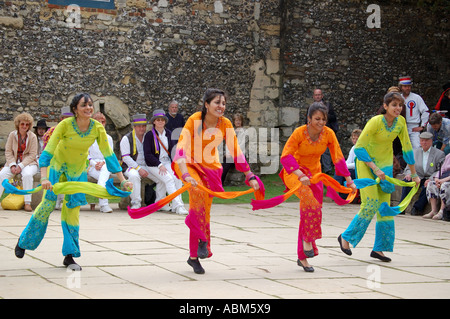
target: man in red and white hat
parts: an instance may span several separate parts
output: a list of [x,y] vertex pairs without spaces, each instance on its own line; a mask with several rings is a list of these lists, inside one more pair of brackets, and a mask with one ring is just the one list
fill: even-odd
[[406,111],[406,119],[408,130],[409,136],[414,150],[415,149],[420,147],[420,140],[419,135],[425,128],[427,124],[429,117],[429,111],[428,107],[420,95],[411,92],[412,84],[412,78],[409,76],[400,76],[398,86],[401,89],[403,98],[405,99]]

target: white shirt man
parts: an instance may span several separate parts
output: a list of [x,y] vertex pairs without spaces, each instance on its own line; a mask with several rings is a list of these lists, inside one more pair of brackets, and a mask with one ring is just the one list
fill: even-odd
[[411,92],[412,84],[411,77],[407,76],[399,78],[399,85],[398,85],[402,92],[402,95],[405,100],[406,112],[406,119],[408,131],[413,149],[420,147],[420,143],[419,136],[426,126],[428,122],[429,116],[429,111],[428,107],[420,95]]

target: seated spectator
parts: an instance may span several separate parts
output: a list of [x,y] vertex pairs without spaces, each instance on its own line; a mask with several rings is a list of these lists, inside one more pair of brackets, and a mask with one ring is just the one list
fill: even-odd
[[[355,159],[356,157],[354,151],[355,145],[362,131],[361,129],[354,129],[351,134],[351,140],[353,145],[349,152],[348,156],[346,161],[347,167],[351,175],[352,180],[356,179],[355,168]],[[342,185],[344,185],[345,179],[343,176],[339,176],[335,174],[334,179],[340,183]],[[339,193],[342,198],[347,198],[348,194]]]
[[[14,120],[16,130],[12,131],[9,135],[6,143],[5,150],[6,164],[0,172],[0,197],[2,196],[4,189],[1,183],[4,179],[10,179],[15,176],[21,174],[22,185],[23,189],[33,189],[33,176],[38,173],[38,164],[36,160],[38,148],[38,144],[36,135],[30,131],[33,123],[33,119],[31,115],[27,113],[20,113]],[[27,195],[24,195],[24,210],[31,212],[31,194]]]
[[[156,177],[155,182],[164,184],[168,194],[172,194],[180,188],[182,187],[182,181],[176,177],[171,167],[172,161],[171,156],[172,150],[175,145],[174,141],[171,138],[171,131],[164,127],[169,120],[162,109],[158,109],[154,111],[150,123],[154,127],[146,133],[144,140],[144,153],[145,161],[150,172]],[[181,194],[172,200],[172,212],[183,215],[187,215],[189,212],[185,209]]]
[[[233,115],[233,121],[234,128],[238,141],[239,146],[245,157],[246,150],[245,148],[246,140],[246,131],[243,125],[244,121],[244,117],[239,113]],[[228,173],[231,168],[235,166],[233,157],[232,157],[230,152],[227,147],[225,142],[223,143],[224,149],[224,153],[223,160],[222,164],[223,170],[221,178],[222,182],[223,186]]]
[[[133,185],[133,190],[130,196],[131,202],[131,209],[135,209],[140,208],[142,203],[141,192],[141,180],[144,178],[148,178],[154,181],[158,181],[157,176],[150,172],[150,170],[146,163],[144,153],[144,140],[147,129],[147,123],[146,114],[137,114],[132,116],[132,120],[133,130],[125,135],[123,137],[120,143],[120,149],[122,160],[122,166],[124,174]],[[157,183],[155,193],[156,191],[156,202],[165,197],[166,190],[163,183]]]
[[[410,213],[413,215],[421,215],[428,202],[427,200],[426,189],[431,175],[436,172],[444,160],[445,156],[444,152],[436,148],[432,147],[432,142],[433,135],[427,131],[420,134],[420,148],[414,149],[415,168],[418,176],[421,180],[420,187],[421,189],[418,200],[414,203]],[[405,176],[404,181],[410,181],[416,176],[412,176],[408,166],[404,172]],[[407,196],[411,188],[407,187],[403,187],[401,201]]]
[[47,126],[45,119],[42,119],[38,121],[36,126],[33,127],[35,131],[34,132],[37,137],[38,145],[37,162],[39,162],[39,158],[44,148],[44,140],[43,138],[45,134],[50,127]]
[[[106,183],[109,178],[111,173],[108,171],[103,154],[102,153],[99,148],[97,141],[93,141],[95,142],[90,146],[88,158],[89,162],[89,166],[87,172],[88,176],[92,177],[97,180],[97,184],[105,187]],[[109,204],[108,199],[99,198],[100,212],[105,213],[110,213],[113,211]],[[99,121],[105,128],[106,122],[106,117],[100,112],[96,112],[92,117],[93,119]],[[113,140],[111,136],[107,133],[108,143],[113,151]]]
[[442,86],[443,91],[435,107],[435,111],[440,112],[444,117],[449,118],[450,116],[450,82],[449,82]]
[[443,151],[447,155],[450,151],[450,147],[449,143],[450,139],[450,118],[443,118],[441,114],[436,112],[431,114],[427,126],[427,132],[433,133],[433,146]]
[[[436,172],[431,178],[430,176],[430,181],[427,186],[426,194],[432,208],[430,213],[423,215],[423,218],[431,218],[435,220],[441,220],[443,217],[443,213],[444,209],[450,202],[450,155],[447,155],[443,164],[440,171]],[[437,202],[440,197],[441,204],[439,212]]]
[[[61,108],[60,113],[60,121],[61,121],[69,117],[74,116],[72,112],[71,111],[69,106],[65,106]],[[53,126],[47,130],[43,137],[43,148],[44,150],[46,146],[51,137],[56,126]],[[61,209],[64,197],[64,194],[58,194],[55,208],[56,210],[60,210]]]

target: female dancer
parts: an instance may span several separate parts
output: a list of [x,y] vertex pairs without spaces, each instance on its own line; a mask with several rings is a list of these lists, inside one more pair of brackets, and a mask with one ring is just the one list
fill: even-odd
[[283,181],[287,188],[291,189],[301,183],[302,185],[295,194],[300,200],[300,222],[298,240],[298,265],[303,267],[306,272],[313,272],[314,268],[308,263],[307,259],[318,255],[318,250],[314,240],[322,238],[321,227],[321,212],[323,197],[323,186],[322,182],[315,184],[310,184],[310,178],[314,175],[321,172],[320,156],[329,148],[333,162],[335,166],[337,175],[344,176],[347,182],[347,187],[351,187],[355,192],[356,189],[346,165],[345,159],[333,130],[325,126],[327,121],[327,109],[321,102],[315,102],[310,107],[307,114],[308,124],[297,128],[292,134],[286,143],[280,159],[283,169],[280,174]]
[[[41,203],[37,207],[28,224],[21,235],[15,249],[15,253],[18,258],[23,258],[26,249],[34,250],[38,247],[44,236],[47,228],[50,213],[54,210],[57,196],[52,190],[54,184],[62,177],[70,181],[87,182],[86,161],[88,157],[88,149],[96,139],[109,171],[118,175],[122,185],[132,189],[132,184],[123,177],[122,170],[116,157],[109,145],[105,129],[101,123],[91,119],[93,111],[93,100],[87,93],[80,93],[74,97],[70,105],[71,112],[75,115],[61,121],[56,127],[39,160],[39,165],[41,169],[41,184],[44,191]],[[80,206],[87,204],[85,194],[79,193],[71,195],[65,195],[61,216],[61,221],[64,238],[62,252],[65,257],[63,264],[74,270],[81,270],[81,268],[72,258],[80,256],[79,239],[79,214]]]
[[189,190],[189,213],[185,221],[190,230],[190,257],[187,262],[193,268],[195,273],[201,274],[205,272],[198,259],[212,256],[210,245],[210,211],[213,198],[208,194],[194,186],[202,185],[213,191],[223,192],[221,180],[222,168],[219,157],[218,147],[224,139],[234,159],[237,170],[245,173],[247,182],[253,189],[258,190],[259,185],[255,175],[251,173],[250,168],[239,146],[231,121],[223,116],[226,108],[226,96],[222,90],[214,89],[208,89],[204,95],[202,111],[193,114],[187,121],[182,131],[176,150],[174,170],[181,179],[193,186]]
[[403,156],[411,171],[411,176],[416,184],[420,184],[420,179],[416,174],[414,157],[405,119],[400,115],[404,102],[403,96],[396,92],[385,94],[382,114],[374,117],[367,122],[355,146],[355,154],[358,160],[356,166],[358,178],[368,178],[373,179],[379,177],[381,181],[380,184],[367,187],[360,189],[361,206],[360,210],[346,230],[338,238],[341,250],[348,255],[352,254],[349,243],[356,247],[364,235],[369,224],[375,213],[377,213],[376,232],[374,246],[370,256],[388,262],[392,260],[385,256],[383,251],[393,251],[394,237],[395,237],[393,216],[381,216],[379,209],[382,203],[390,204],[390,194],[395,190],[394,185],[385,180],[386,175],[392,178],[393,170],[393,148],[387,146],[392,145],[393,140],[398,136],[402,145]]

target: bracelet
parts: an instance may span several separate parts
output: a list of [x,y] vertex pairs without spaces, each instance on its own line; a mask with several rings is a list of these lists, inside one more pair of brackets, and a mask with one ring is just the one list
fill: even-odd
[[411,174],[411,178],[415,178],[419,176],[418,175],[416,172],[415,174]]
[[41,183],[44,181],[48,180],[48,178],[44,177],[43,176],[40,180]]
[[250,173],[246,175],[246,179],[244,180],[249,181],[253,179],[256,179],[256,177],[251,171]]
[[187,176],[188,177],[190,177],[192,176],[188,173],[186,173],[182,175],[182,180],[186,181]]
[[354,182],[353,180],[349,182],[347,182],[347,186],[349,186],[355,183]]
[[120,187],[123,188],[123,185],[129,181],[125,179],[120,183]]
[[372,171],[375,173],[381,169],[379,167],[375,167],[377,168]]

